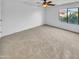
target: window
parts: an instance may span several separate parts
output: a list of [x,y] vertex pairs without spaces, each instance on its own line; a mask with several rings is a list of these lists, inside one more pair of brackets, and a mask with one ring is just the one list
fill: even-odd
[[78,24],[78,8],[71,8],[73,9],[68,9],[68,22],[74,24]]
[[66,9],[60,9],[59,12],[59,19],[63,22],[65,22],[73,24],[79,24],[79,8],[68,8]]
[[61,9],[59,12],[59,17],[61,21],[66,22],[67,22],[67,9]]

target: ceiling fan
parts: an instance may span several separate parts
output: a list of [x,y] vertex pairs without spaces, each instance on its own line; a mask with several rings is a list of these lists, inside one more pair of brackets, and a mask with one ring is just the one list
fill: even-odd
[[55,6],[55,4],[50,4],[53,2],[51,1],[43,0],[42,5],[45,9],[46,8],[49,6]]
[[41,7],[41,6],[45,8],[49,7],[50,6],[54,6],[56,5],[51,2],[53,1],[44,0],[40,0],[42,1],[36,2],[35,3],[31,1],[30,2],[28,1],[23,2],[28,5]]

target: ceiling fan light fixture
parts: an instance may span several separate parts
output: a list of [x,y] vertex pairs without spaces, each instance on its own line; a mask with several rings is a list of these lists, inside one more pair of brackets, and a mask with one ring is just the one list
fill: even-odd
[[43,4],[42,6],[45,8],[49,7],[48,6],[48,4]]

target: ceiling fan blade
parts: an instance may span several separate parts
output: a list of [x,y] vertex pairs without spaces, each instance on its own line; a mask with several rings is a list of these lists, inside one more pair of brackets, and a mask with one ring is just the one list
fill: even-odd
[[52,1],[48,1],[47,3],[52,3]]
[[50,6],[55,6],[55,4],[47,4]]
[[46,2],[46,0],[43,1]]

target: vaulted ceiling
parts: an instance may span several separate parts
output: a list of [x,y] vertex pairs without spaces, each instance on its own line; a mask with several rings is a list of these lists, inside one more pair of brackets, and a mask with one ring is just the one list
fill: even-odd
[[[59,5],[69,3],[75,2],[79,2],[79,0],[46,0],[48,1],[52,1],[53,3],[54,4]],[[32,3],[41,2],[43,0],[16,0],[19,1],[24,2],[22,1],[26,2],[27,2],[27,1]]]
[[79,3],[79,0],[52,0],[53,2],[54,3],[59,5],[60,4],[68,3],[77,2],[78,1]]
[[[53,1],[53,3],[58,5],[66,3],[78,2],[77,1],[79,2],[79,0],[50,0]],[[35,2],[40,2],[42,0],[21,0],[19,1],[24,1]],[[48,1],[49,1],[49,0],[48,0]]]

